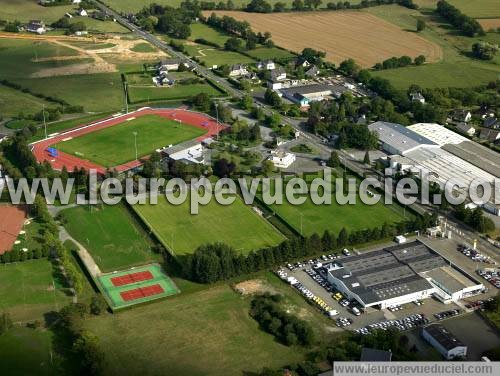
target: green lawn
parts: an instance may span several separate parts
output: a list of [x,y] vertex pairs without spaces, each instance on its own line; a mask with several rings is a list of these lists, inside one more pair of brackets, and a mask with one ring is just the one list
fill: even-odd
[[[75,127],[82,126],[86,125],[91,123],[105,118],[112,113],[99,113],[75,118],[67,120],[59,121],[47,124],[47,132],[49,135],[55,133],[59,133]],[[30,143],[45,138],[45,131],[43,127],[39,127],[37,133],[30,139]]]
[[96,19],[89,17],[80,17],[79,16],[71,18],[71,23],[82,22],[86,25],[88,32],[105,33],[103,32],[112,33],[129,33],[130,31],[121,25],[117,22],[109,21],[104,21]]
[[137,103],[164,100],[181,100],[189,98],[200,93],[205,93],[212,97],[223,96],[223,93],[208,83],[202,83],[198,84],[187,84],[189,85],[176,84],[172,87],[136,86],[130,86],[128,91],[131,104],[132,103]]
[[88,249],[103,272],[117,270],[136,265],[144,264],[156,260],[158,256],[151,252],[151,243],[147,235],[134,220],[123,204],[114,206],[105,206],[101,209],[93,208],[91,212],[87,207],[80,206],[63,211],[63,215],[67,220],[66,229],[75,239]]
[[236,52],[230,51],[226,51],[221,49],[217,49],[213,47],[200,45],[185,45],[186,52],[193,57],[195,57],[205,64],[208,67],[226,65],[246,63],[253,63],[256,61],[249,57]]
[[21,326],[15,326],[5,334],[0,336],[0,369],[2,369],[5,375],[13,376],[42,375],[54,375],[56,372],[56,366],[52,363],[56,360],[51,358],[53,335],[51,331],[39,329],[32,329]]
[[199,246],[207,243],[222,242],[230,245],[239,251],[246,253],[252,250],[275,245],[284,240],[284,236],[246,205],[238,197],[232,205],[223,206],[217,203],[213,198],[208,205],[200,207],[197,215],[190,214],[190,204],[189,199],[177,207],[169,203],[164,197],[160,197],[157,205],[134,205],[134,209],[160,240],[164,244],[176,254],[184,254],[191,253]]
[[4,118],[18,116],[20,113],[31,114],[42,110],[43,105],[50,106],[50,103],[42,99],[23,92],[0,84],[0,113]]
[[57,311],[65,305],[71,302],[71,297],[67,294],[68,292],[64,285],[64,278],[54,270],[52,263],[45,259],[33,260],[10,264],[0,264],[0,302],[0,311],[5,311],[10,313],[13,321],[22,321],[38,319],[42,319],[43,314],[53,310]]
[[270,208],[278,214],[295,229],[300,232],[302,222],[302,230],[304,235],[310,235],[316,232],[321,235],[326,229],[336,234],[344,227],[349,231],[359,230],[368,228],[379,227],[385,222],[392,223],[403,220],[399,207],[387,207],[380,203],[372,206],[363,204],[358,197],[356,205],[340,205],[335,202],[335,197],[332,197],[332,205],[315,205],[308,197],[305,203],[301,205],[293,205],[284,200],[282,205],[271,205]]
[[155,52],[157,51],[151,44],[147,43],[137,43],[133,48],[132,46],[131,51],[143,53]]
[[90,160],[105,167],[114,167],[130,161],[135,160],[136,153],[133,133],[137,132],[137,154],[139,158],[149,155],[158,148],[176,144],[193,139],[206,133],[203,129],[188,125],[180,124],[173,120],[167,119],[158,115],[145,115],[138,118],[65,141],[60,142],[54,146],[64,152]]
[[449,25],[443,20],[438,19],[427,12],[422,12],[395,5],[372,7],[364,10],[408,30],[415,30],[417,19],[424,19],[428,27],[419,35],[439,45],[443,52],[443,59],[438,62],[417,67],[413,66],[374,72],[374,75],[389,79],[397,89],[405,89],[413,83],[428,88],[441,87],[467,87],[485,84],[498,78],[500,74],[499,58],[491,62],[486,62],[470,58],[466,56],[474,42],[480,40],[485,40],[496,43],[498,36],[488,33],[486,37],[476,38],[469,38],[458,35],[454,30],[450,30]]
[[29,0],[2,0],[0,8],[0,19],[11,20],[18,20],[23,22],[27,22],[33,19],[39,19],[43,20],[48,24],[53,22],[64,16],[65,12],[71,12],[78,7],[74,5],[70,5],[47,7],[40,6],[37,1]]
[[[141,374],[164,374],[180,376],[230,376],[248,374],[261,371],[263,367],[276,368],[303,360],[304,354],[302,348],[290,348],[276,342],[272,336],[260,330],[257,323],[249,315],[249,297],[245,298],[236,293],[228,286],[217,286],[193,293],[183,294],[143,307],[137,307],[113,316],[109,315],[91,318],[85,322],[86,327],[99,336],[105,355],[107,367],[104,373],[108,375]],[[309,314],[310,307],[302,300],[301,306],[290,306],[291,309]],[[285,286],[287,290],[295,294],[289,287]]]
[[230,38],[230,36],[211,27],[205,24],[201,23],[195,23],[191,25],[191,36],[188,38],[193,41],[200,38],[204,39],[210,42],[215,43],[220,47],[223,47],[225,42]]
[[259,47],[253,50],[247,51],[247,54],[258,60],[273,59],[277,59],[290,58],[294,56],[292,53],[286,50],[275,47],[273,48]]

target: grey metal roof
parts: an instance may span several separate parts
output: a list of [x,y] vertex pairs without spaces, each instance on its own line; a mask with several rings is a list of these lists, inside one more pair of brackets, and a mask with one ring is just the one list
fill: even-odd
[[196,140],[191,140],[163,149],[162,152],[168,155],[174,154],[181,151],[189,148],[194,146],[198,144],[200,144],[200,142]]
[[290,95],[291,96],[296,94],[305,95],[324,92],[330,91],[332,94],[339,95],[349,90],[341,85],[317,84],[312,84],[310,85],[299,86],[282,89],[280,91],[284,94]]
[[462,342],[446,329],[443,325],[439,324],[432,324],[422,329],[426,332],[431,336],[442,346],[448,351],[460,346],[466,346]]
[[445,150],[467,161],[473,165],[493,175],[498,178],[500,178],[500,155],[496,152],[472,141],[465,141],[457,145],[448,144],[441,147]]
[[371,131],[377,132],[380,141],[395,148],[404,153],[405,152],[421,145],[426,145],[437,146],[437,144],[427,138],[422,136],[400,124],[393,123],[382,121],[377,121],[368,126]]
[[362,350],[361,354],[360,361],[391,361],[392,357],[392,353],[390,351],[386,351],[377,349],[367,348],[363,347]]
[[417,241],[411,243],[389,247],[385,249],[347,257],[337,261],[339,268],[328,271],[331,275],[339,280],[354,293],[360,297],[365,304],[370,304],[419,291],[427,290],[433,287],[426,279],[417,274],[421,271],[426,271],[430,268],[442,266],[446,264],[445,260],[431,251],[425,244]]

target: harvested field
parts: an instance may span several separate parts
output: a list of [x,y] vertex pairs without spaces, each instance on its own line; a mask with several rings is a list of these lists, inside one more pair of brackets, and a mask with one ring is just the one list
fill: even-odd
[[406,55],[413,57],[420,55],[425,55],[428,62],[434,62],[440,60],[442,56],[441,48],[437,45],[412,32],[405,31],[390,23],[365,12],[349,11],[293,13],[279,14],[263,14],[229,11],[217,11],[218,16],[226,15],[249,22],[253,30],[257,32],[271,32],[274,43],[295,52],[299,52],[307,46],[327,53],[327,60],[338,63],[348,58],[353,58],[362,66],[369,67],[390,57]]
[[481,25],[485,31],[490,31],[488,30],[496,29],[500,28],[500,18],[493,18],[489,19],[477,19],[477,20]]

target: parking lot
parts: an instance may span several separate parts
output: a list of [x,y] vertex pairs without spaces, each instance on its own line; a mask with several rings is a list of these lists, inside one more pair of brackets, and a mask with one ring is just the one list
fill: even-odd
[[[322,266],[343,257],[343,255],[323,255],[323,257],[286,266],[281,269],[286,278],[292,278],[300,287],[299,293],[303,294],[305,299],[311,299],[312,304],[316,304],[317,297],[330,311],[330,316],[337,326],[345,329],[356,330],[371,326],[375,328],[379,327],[383,329],[393,326],[402,330],[410,330],[428,322],[441,322],[464,314],[473,310],[473,307],[465,307],[466,302],[444,304],[433,298],[414,303],[408,303],[393,309],[381,309],[369,308],[363,311],[357,302],[351,302],[346,306],[344,297],[340,296],[328,283]],[[446,239],[433,240],[425,239],[432,248],[439,250],[442,255],[463,268],[473,276],[478,277],[475,273],[477,262],[457,250],[459,242]],[[469,301],[488,298],[487,294],[469,298]],[[352,307],[358,307],[362,314],[356,315],[353,311]],[[307,295],[300,291],[307,291]],[[320,311],[324,310],[318,306]]]

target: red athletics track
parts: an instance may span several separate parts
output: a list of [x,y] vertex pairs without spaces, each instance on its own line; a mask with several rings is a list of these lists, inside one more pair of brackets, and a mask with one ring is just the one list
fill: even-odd
[[[106,173],[106,168],[87,160],[59,151],[57,157],[51,157],[47,151],[48,148],[68,138],[74,138],[103,129],[120,124],[129,119],[151,114],[158,115],[173,120],[179,120],[183,123],[207,130],[205,134],[197,138],[199,141],[217,134],[221,130],[227,127],[219,124],[212,118],[204,114],[190,111],[183,109],[162,109],[142,108],[142,109],[117,117],[105,119],[88,125],[82,126],[72,129],[53,137],[33,143],[32,146],[34,155],[38,162],[48,161],[54,169],[59,170],[65,165],[69,172],[76,168],[94,169],[100,174]],[[141,165],[141,161],[133,161],[114,167],[119,172],[126,171]]]
[[157,284],[154,285],[132,290],[125,291],[120,293],[121,296],[124,301],[136,300],[141,298],[150,296],[160,294],[164,292],[164,290],[161,285]]
[[114,286],[121,286],[138,282],[140,282],[148,280],[153,279],[153,274],[149,271],[142,271],[144,272],[139,272],[128,274],[122,276],[111,278],[111,281]]

